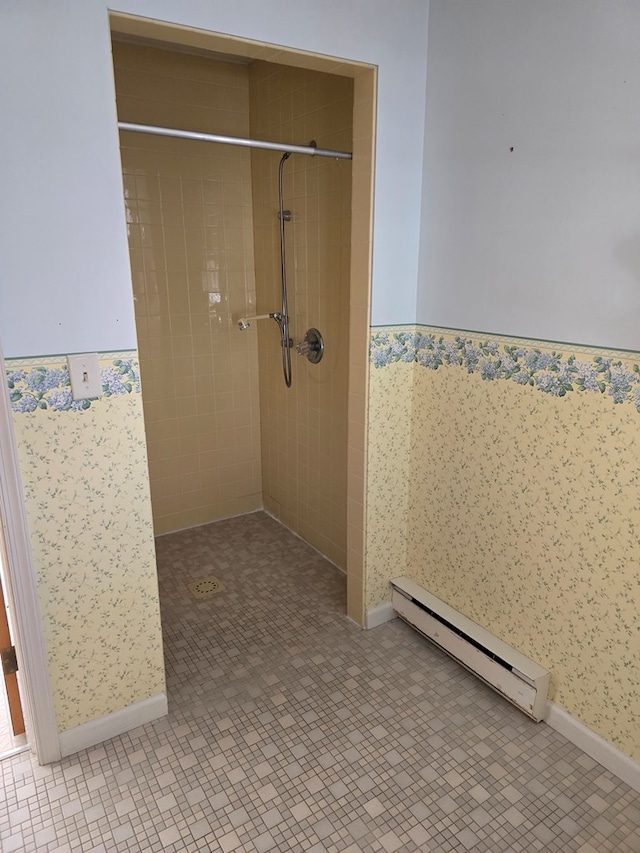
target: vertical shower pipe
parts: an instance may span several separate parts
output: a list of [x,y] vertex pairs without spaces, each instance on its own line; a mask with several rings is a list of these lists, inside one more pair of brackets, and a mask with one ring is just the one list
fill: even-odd
[[285,231],[285,216],[283,198],[283,168],[285,162],[291,154],[286,151],[280,159],[278,179],[279,203],[279,223],[281,267],[281,319],[279,323],[281,335],[282,357],[283,376],[287,388],[291,387],[292,380],[291,365],[291,341],[289,331],[288,300],[286,270]]

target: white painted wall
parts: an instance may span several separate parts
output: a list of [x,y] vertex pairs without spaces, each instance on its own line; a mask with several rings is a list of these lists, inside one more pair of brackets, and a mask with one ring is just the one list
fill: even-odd
[[[2,189],[0,196],[0,334],[7,357],[135,347],[135,336],[113,90],[106,0],[32,0],[28,3],[6,2],[0,8],[0,90]],[[415,318],[423,154],[428,0],[403,0],[402,4],[379,0],[269,0],[236,0],[224,3],[195,0],[118,0],[110,5],[113,10],[379,65],[379,81],[374,266],[373,323],[409,323]]]
[[[640,349],[640,128],[640,5],[634,0],[432,0],[429,16],[429,80],[425,129],[427,0],[312,0],[237,0],[225,4],[192,0],[113,0],[115,10],[379,65],[379,93],[372,323],[422,323]],[[5,2],[0,7],[0,173],[0,334],[7,356],[134,347],[135,339],[105,0],[35,0],[29,3]],[[421,229],[421,198],[423,155],[425,172]]]
[[640,350],[640,2],[625,0],[432,0],[429,21],[429,47],[425,150],[425,182],[417,317],[421,323]]
[[112,77],[109,65],[110,44],[106,9],[92,2],[40,2],[2,3],[0,10],[0,175],[0,333],[6,357],[131,348],[136,345]]

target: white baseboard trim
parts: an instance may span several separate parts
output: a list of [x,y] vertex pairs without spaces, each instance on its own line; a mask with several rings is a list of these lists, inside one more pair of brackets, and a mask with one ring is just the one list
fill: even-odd
[[366,611],[365,620],[365,626],[367,630],[377,627],[397,617],[391,602],[386,602],[378,606],[370,609]]
[[91,747],[166,715],[168,711],[167,696],[163,693],[140,701],[100,718],[59,733],[59,741],[61,756],[65,757],[87,748]]
[[545,722],[592,758],[614,774],[636,791],[640,792],[640,764],[622,752],[616,747],[589,729],[577,719],[549,700],[545,717]]

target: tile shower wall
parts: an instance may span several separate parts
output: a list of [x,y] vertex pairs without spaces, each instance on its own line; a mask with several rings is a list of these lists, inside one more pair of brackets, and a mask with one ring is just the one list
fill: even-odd
[[[291,332],[294,342],[300,341],[309,327],[318,327],[325,341],[325,358],[316,366],[293,352],[293,385],[287,390],[282,374],[278,329],[271,320],[258,323],[264,507],[342,568],[346,570],[347,532],[347,411],[350,277],[351,162],[293,154],[286,163],[284,173],[284,207],[292,211],[292,221],[286,224],[287,267]],[[315,139],[319,147],[352,150],[353,80],[344,77],[257,61],[250,66],[251,130],[252,137],[305,144]],[[252,151],[257,304],[259,314],[280,309],[280,270],[277,175],[280,156],[274,152]]]
[[72,401],[67,368],[58,358],[7,360],[6,364],[42,619],[58,729],[62,732],[165,691],[164,669],[152,521],[149,501],[147,466],[137,353],[101,354],[100,364],[104,396],[94,401]]
[[[258,353],[255,335],[240,335],[234,320],[255,307],[250,154],[244,148],[121,133],[122,164],[142,377],[155,532],[160,534],[262,507],[258,383]],[[245,137],[249,135],[248,71],[245,65],[118,42],[113,46],[119,120],[163,125]]]
[[[445,601],[550,669],[553,680],[553,701],[636,760],[640,759],[640,723],[637,700],[640,689],[640,661],[636,652],[640,626],[640,587],[638,572],[640,374],[635,355],[492,336],[487,337],[423,327],[373,330],[371,352],[371,407],[384,395],[388,413],[397,405],[403,420],[408,383],[413,383],[409,464],[405,572]],[[384,466],[370,465],[369,501],[377,502],[381,512],[403,491]],[[398,565],[371,563],[367,584],[369,607],[388,599],[388,579],[403,569],[398,547]],[[370,418],[371,441],[383,463],[395,431],[394,422]],[[391,382],[391,370],[403,375],[403,382]]]

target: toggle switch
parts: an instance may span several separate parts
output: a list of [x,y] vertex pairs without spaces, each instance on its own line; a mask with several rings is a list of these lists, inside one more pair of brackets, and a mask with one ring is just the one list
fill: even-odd
[[72,393],[74,400],[92,399],[102,396],[103,391],[97,352],[67,356]]

